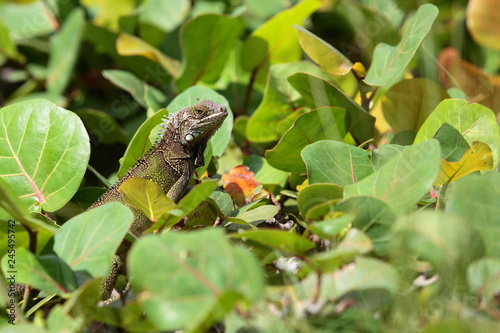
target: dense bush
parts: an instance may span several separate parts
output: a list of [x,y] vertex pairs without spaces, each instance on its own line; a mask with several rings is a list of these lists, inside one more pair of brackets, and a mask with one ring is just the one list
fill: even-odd
[[[358,0],[195,0],[129,1],[109,0],[11,1],[0,1],[0,211],[1,264],[0,299],[8,308],[0,317],[2,332],[156,331],[295,332],[499,332],[500,258],[500,175],[496,172],[500,159],[500,132],[497,118],[500,107],[500,27],[497,4],[494,0],[446,1]],[[134,242],[126,263],[133,286],[125,299],[99,306],[101,281],[108,273],[112,256],[126,235],[133,216],[126,206],[115,203],[84,211],[152,145],[162,117],[205,98],[227,106],[230,114],[205,151],[206,165],[198,169],[190,191],[177,205],[164,204],[163,193],[139,183],[129,185],[128,194],[149,209],[154,226]]]

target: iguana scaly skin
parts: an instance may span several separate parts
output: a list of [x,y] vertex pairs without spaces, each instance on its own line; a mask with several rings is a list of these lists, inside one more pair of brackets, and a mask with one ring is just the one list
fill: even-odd
[[[151,149],[122,177],[88,209],[92,209],[109,202],[116,201],[125,204],[123,196],[118,190],[123,182],[133,177],[145,178],[154,182],[160,186],[168,197],[175,202],[179,201],[186,189],[196,167],[204,166],[204,151],[210,138],[221,125],[228,113],[225,106],[217,104],[208,99],[190,107],[182,109],[166,120],[165,129]],[[125,274],[125,257],[131,245],[128,241],[124,240],[120,246],[113,260],[110,274],[103,284],[102,299],[107,300],[110,296],[119,274]],[[153,224],[141,211],[129,206],[133,213],[134,219],[129,231],[137,237]]]

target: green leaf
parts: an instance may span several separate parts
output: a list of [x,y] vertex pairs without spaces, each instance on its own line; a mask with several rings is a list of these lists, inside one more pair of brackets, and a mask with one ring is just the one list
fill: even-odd
[[293,123],[296,118],[305,110],[298,109],[301,105],[301,96],[292,86],[286,78],[297,72],[307,72],[321,77],[328,78],[317,66],[309,62],[297,62],[274,65],[270,67],[269,74],[264,93],[264,97],[258,107],[248,121],[246,129],[246,135],[249,141],[258,143],[276,141],[286,132]]
[[216,183],[207,181],[202,183],[191,189],[189,193],[182,198],[177,205],[176,208],[177,213],[171,212],[167,212],[161,217],[153,228],[149,229],[149,231],[153,231],[163,226],[168,228],[174,225],[179,222],[182,218],[186,216],[191,212],[195,210],[202,202],[212,194],[217,186]]
[[[214,83],[219,77],[228,60],[229,54],[237,38],[242,33],[242,26],[239,18],[213,14],[207,14],[196,17],[185,24],[181,32],[181,42],[184,54],[181,71],[176,82],[178,90],[182,91],[186,89],[200,81],[208,83]],[[210,34],[206,33],[210,30]]]
[[301,255],[315,247],[314,243],[293,232],[288,232],[279,230],[263,229],[258,230],[251,230],[232,235],[233,238],[239,238],[244,240],[253,242],[279,250],[287,254]]
[[472,263],[467,269],[467,280],[470,291],[481,298],[492,299],[495,297],[500,289],[500,259],[496,257],[489,258],[482,258]]
[[83,10],[80,8],[73,10],[64,22],[61,29],[52,37],[50,55],[47,70],[47,91],[55,96],[62,95],[70,79],[79,53],[79,48],[83,33],[85,23]]
[[159,133],[156,130],[158,125],[162,124],[162,120],[170,113],[165,109],[161,109],[143,123],[136,132],[129,144],[121,160],[121,164],[117,174],[121,176],[127,172],[129,168],[133,166],[151,147],[152,143],[150,139],[150,135]]
[[[390,296],[395,296],[399,289],[400,278],[398,273],[392,265],[377,259],[360,257],[353,262],[336,271],[321,276],[321,286],[317,301],[321,302],[336,301],[348,293],[356,293],[380,290]],[[313,293],[318,282],[317,277],[312,274],[299,283],[299,290],[306,291]],[[386,299],[381,297],[382,295],[378,294],[378,303]]]
[[493,152],[494,164],[492,165],[497,166],[500,160],[500,130],[494,113],[486,107],[474,103],[470,104],[467,100],[449,99],[441,102],[427,119],[417,134],[414,142],[417,143],[432,138],[439,129],[444,123],[448,123],[459,131],[470,146],[474,141],[479,141],[488,144]]
[[374,170],[377,170],[390,160],[397,155],[407,147],[395,144],[385,144],[376,149],[371,151],[371,160]]
[[161,65],[165,71],[175,78],[178,75],[179,67],[178,61],[167,56],[155,48],[138,37],[121,32],[116,41],[116,49],[119,55],[126,56],[141,56],[149,59]]
[[412,59],[418,48],[432,27],[432,25],[439,12],[436,6],[429,4],[423,4],[418,10],[411,20],[403,35],[400,42],[396,46],[392,46],[382,43],[375,48],[372,63],[364,80],[367,84],[377,86],[383,86],[391,83],[400,75]]
[[404,80],[393,85],[389,90],[382,98],[382,103],[381,105],[385,119],[395,132],[410,130],[416,133],[429,115],[441,101],[449,96],[442,87],[430,79],[424,78],[416,78],[414,79]]
[[243,164],[249,167],[249,168],[254,174],[255,179],[261,184],[274,184],[284,186],[288,178],[289,173],[283,171],[275,168],[268,163],[268,160],[261,156],[257,155],[249,155],[244,158]]
[[[16,283],[25,283],[48,294],[57,294],[61,296],[65,296],[69,293],[75,290],[77,285],[75,277],[73,273],[66,263],[56,256],[52,255],[38,256],[33,255],[27,248],[18,248],[15,253],[15,260],[10,260],[9,256],[5,255],[2,259],[2,269],[4,276],[8,277],[14,271],[16,271]],[[15,262],[14,269],[9,263]]]
[[392,159],[385,164],[378,170],[369,176],[357,183],[346,187],[344,193],[345,198],[357,196],[372,196],[381,200],[388,204],[392,211],[397,215],[408,213],[423,195],[429,191],[435,180],[439,170],[440,152],[439,143],[435,140],[430,140],[408,147]]
[[0,109],[0,176],[11,188],[16,196],[32,211],[38,211],[43,210],[52,212],[64,206],[76,192],[85,173],[90,154],[89,139],[81,120],[73,113],[57,106],[47,101],[39,100],[34,100],[15,104]]
[[352,227],[360,229],[369,236],[373,244],[375,252],[380,255],[389,255],[388,242],[391,239],[392,233],[391,229],[395,221],[395,217],[389,206],[381,200],[372,197],[362,196],[360,197],[353,197],[337,204],[333,207],[335,212],[341,212],[345,214],[354,214],[354,218],[352,221]]
[[324,239],[332,238],[337,236],[343,231],[349,228],[349,225],[354,221],[355,215],[353,214],[346,214],[334,219],[329,219],[313,223],[309,225],[311,232]]
[[335,48],[323,40],[307,30],[299,26],[293,26],[297,30],[300,44],[305,53],[326,72],[333,75],[344,75],[350,72],[353,66],[353,63]]
[[309,179],[309,183],[331,183],[342,186],[356,183],[374,172],[369,158],[370,153],[363,149],[359,148],[337,141],[324,140],[309,145],[303,149],[301,154],[306,166]]
[[453,280],[464,273],[468,264],[483,255],[484,251],[482,240],[474,230],[472,224],[456,215],[448,214],[441,211],[420,211],[411,215],[399,217],[394,227],[394,234],[391,240],[391,252],[397,261],[408,267],[408,262],[416,257],[430,262],[439,274],[441,281]]
[[500,206],[497,204],[500,191],[500,173],[489,173],[483,176],[473,175],[460,179],[455,183],[455,187],[450,194],[446,207],[446,211],[454,213],[464,218],[480,232],[484,240],[487,254],[492,256],[496,256],[500,255],[500,244],[498,240],[500,237]]
[[287,78],[290,83],[302,96],[309,107],[313,109],[326,106],[335,107],[340,107],[346,109],[350,117],[349,129],[355,138],[362,142],[371,139],[372,136],[375,118],[368,113],[358,104],[351,99],[348,95],[333,84],[319,77],[305,73],[297,73]]
[[250,210],[238,211],[238,214],[232,215],[228,219],[228,221],[232,221],[235,218],[243,221],[250,225],[257,226],[257,225],[270,219],[276,215],[279,211],[279,207],[272,205],[262,205]]
[[158,28],[165,32],[170,32],[172,31],[181,24],[189,13],[190,5],[190,0],[164,1],[153,1],[149,0],[141,4],[139,18],[139,22],[149,24]]
[[[47,35],[53,32],[57,29],[57,22],[52,11],[48,8],[48,4],[41,1],[33,1],[30,3],[23,3],[23,4],[7,1],[2,1],[0,4],[0,21],[3,22],[10,32],[14,41],[28,40],[37,37]],[[30,20],[27,18],[35,18],[37,19]]]
[[225,97],[211,89],[201,86],[194,86],[189,88],[174,98],[166,108],[171,112],[176,112],[181,109],[200,102],[203,100],[210,100],[216,103],[226,106],[228,111],[228,115],[221,126],[213,136],[210,141],[212,147],[213,155],[218,157],[223,154],[230,140],[233,123],[233,114],[229,104]]
[[301,189],[298,195],[297,202],[298,207],[301,214],[305,217],[310,209],[315,206],[334,199],[341,199],[343,194],[343,188],[337,185],[329,184],[311,184]]
[[188,233],[166,233],[158,237],[153,236],[143,237],[136,242],[130,251],[130,271],[134,290],[142,307],[151,321],[162,331],[170,331],[184,328],[188,331],[202,331],[215,321],[220,319],[240,301],[254,302],[260,298],[264,290],[264,277],[258,262],[247,250],[239,246],[231,245],[224,236],[221,229],[211,228]]
[[69,220],[55,233],[54,240],[54,251],[75,271],[81,270],[86,271],[93,277],[105,277],[109,272],[111,259],[117,250],[133,220],[133,213],[125,206],[116,202],[111,202],[80,214]]
[[241,54],[241,62],[244,69],[249,72],[253,72],[258,77],[257,82],[264,82],[269,66],[273,64],[296,61],[300,59],[300,46],[297,39],[297,35],[293,27],[294,24],[301,25],[305,19],[321,6],[321,2],[317,0],[303,0],[291,8],[283,11],[277,14],[253,32],[245,41],[242,47]]
[[323,107],[301,115],[297,119],[293,125],[284,135],[276,146],[272,150],[267,150],[266,155],[267,161],[273,166],[283,171],[303,173],[306,172],[306,167],[302,159],[300,154],[303,148],[312,143],[322,140],[336,140],[341,141],[347,133],[346,122],[346,113],[345,109],[333,107]]
[[444,122],[433,137],[439,141],[441,148],[441,158],[447,161],[451,162],[455,162],[461,159],[464,153],[468,150],[470,146],[459,131],[455,128],[449,124]]
[[130,93],[136,102],[137,101],[142,107],[146,108],[149,106],[146,100],[146,90],[148,90],[150,94],[155,94],[156,97],[164,95],[157,89],[146,84],[138,78],[133,74],[129,72],[122,70],[104,70],[102,73],[105,78],[112,82],[112,83]]
[[162,188],[156,183],[148,179],[136,177],[133,177],[123,182],[121,186],[117,190],[122,194],[126,204],[137,209],[146,215],[150,221],[156,222],[162,215],[175,208],[175,204],[171,199],[167,197]]

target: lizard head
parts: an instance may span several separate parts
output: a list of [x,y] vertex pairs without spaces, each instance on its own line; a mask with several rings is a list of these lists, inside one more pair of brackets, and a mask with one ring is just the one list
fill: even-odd
[[189,155],[193,157],[195,166],[200,166],[204,165],[204,159],[203,154],[209,140],[221,125],[228,114],[226,107],[208,100],[203,101],[179,111],[173,116],[169,125],[174,127],[176,132],[175,138],[183,145],[185,151],[190,153]]

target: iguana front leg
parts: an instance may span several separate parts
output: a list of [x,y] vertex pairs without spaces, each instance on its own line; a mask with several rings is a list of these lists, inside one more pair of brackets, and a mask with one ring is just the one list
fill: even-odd
[[172,167],[175,170],[180,174],[180,176],[177,181],[173,184],[169,190],[168,189],[167,195],[172,201],[177,202],[179,201],[186,190],[188,186],[189,182],[194,171],[194,166],[192,162],[190,161],[179,162],[178,160],[173,163],[171,161],[167,161]]

